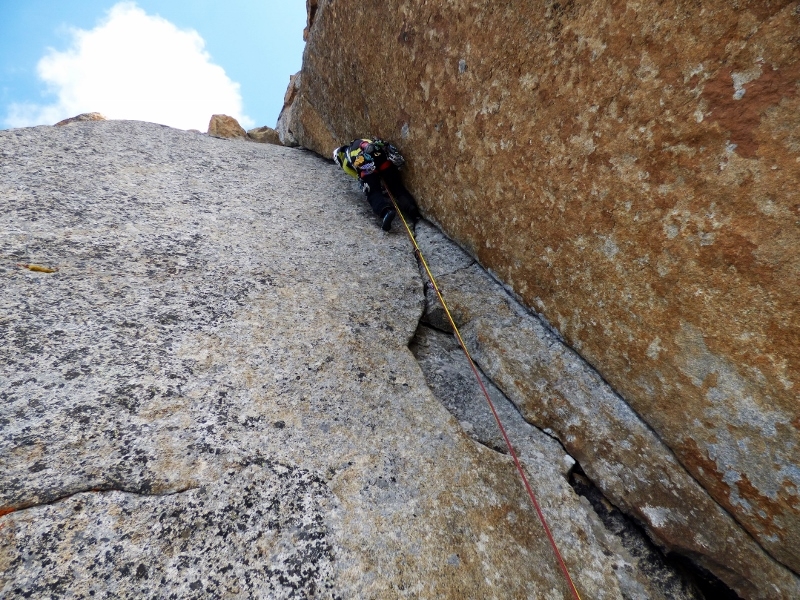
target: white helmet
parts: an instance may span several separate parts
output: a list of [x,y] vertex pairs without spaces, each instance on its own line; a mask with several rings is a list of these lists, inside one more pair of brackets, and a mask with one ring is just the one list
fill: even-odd
[[334,149],[332,157],[333,161],[339,166],[342,167],[341,159],[341,155],[345,150],[347,146],[341,146]]

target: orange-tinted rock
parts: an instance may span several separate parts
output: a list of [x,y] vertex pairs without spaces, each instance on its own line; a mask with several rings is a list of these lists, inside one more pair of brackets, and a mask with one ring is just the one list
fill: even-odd
[[216,114],[211,116],[207,134],[213,136],[223,138],[230,138],[247,137],[247,133],[241,126],[236,119],[230,116],[222,114]]
[[252,140],[261,143],[268,143],[278,145],[282,145],[277,132],[273,128],[266,126],[255,128],[247,131],[247,137]]
[[[623,2],[434,3],[414,0],[373,3],[339,0],[318,5],[307,43],[299,92],[294,93],[287,128],[300,144],[328,157],[334,145],[365,134],[394,140],[408,159],[407,183],[426,213],[547,320],[604,376],[714,498],[778,561],[800,572],[800,314],[797,297],[800,286],[800,143],[798,116],[800,112],[800,4],[786,0],[686,3],[673,0],[639,6]],[[381,44],[352,43],[360,34]],[[687,506],[687,519],[703,520]]]
[[106,119],[101,113],[95,112],[91,112],[89,113],[85,113],[69,118],[62,120],[55,124],[55,126],[63,126],[72,123],[76,122],[93,121],[101,121]]

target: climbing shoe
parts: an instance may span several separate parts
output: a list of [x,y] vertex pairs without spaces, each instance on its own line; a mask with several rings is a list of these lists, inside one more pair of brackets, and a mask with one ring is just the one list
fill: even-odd
[[391,228],[392,222],[396,215],[396,211],[390,209],[385,212],[383,217],[382,224],[382,229],[388,232]]

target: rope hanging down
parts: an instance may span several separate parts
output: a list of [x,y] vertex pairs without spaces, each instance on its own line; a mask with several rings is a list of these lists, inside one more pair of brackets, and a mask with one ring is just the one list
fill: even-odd
[[487,390],[482,381],[477,368],[463,340],[441,292],[416,240],[414,235],[388,186],[381,180],[383,186],[392,202],[397,213],[401,219],[414,248],[415,255],[423,266],[425,271],[450,323],[456,337],[483,392],[487,402],[510,454],[553,550],[560,568],[567,582],[571,593],[574,599],[582,600],[575,586],[562,556],[557,546],[540,506],[502,423]]

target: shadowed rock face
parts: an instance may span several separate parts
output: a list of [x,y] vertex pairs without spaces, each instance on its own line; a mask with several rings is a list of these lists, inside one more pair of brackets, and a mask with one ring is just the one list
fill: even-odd
[[[432,393],[409,347],[425,305],[422,282],[407,238],[399,231],[384,233],[347,175],[308,152],[266,144],[247,144],[131,121],[106,121],[0,132],[0,307],[0,597],[79,595],[133,598],[167,595],[245,598],[569,598],[563,576],[508,457],[472,441]],[[527,469],[579,591],[587,598],[660,598],[643,573],[609,536],[589,506],[567,484],[566,471],[573,462],[558,443],[518,420]],[[54,272],[30,271],[17,263],[48,265]]]
[[[800,141],[796,119],[800,109],[800,3],[786,0],[679,2],[518,2],[397,0],[373,4],[341,0],[319,3],[310,26],[299,91],[294,93],[285,128],[304,146],[327,156],[334,144],[367,134],[395,140],[409,159],[407,182],[427,214],[559,331],[568,344],[586,358],[641,417],[695,479],[778,561],[800,572],[800,403],[800,322],[796,295],[800,278],[800,219],[796,190],[800,188]],[[381,44],[357,41],[356,31]],[[686,519],[701,518],[687,505]],[[547,401],[528,394],[520,402]],[[535,381],[520,381],[530,391]]]

